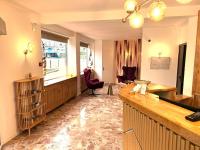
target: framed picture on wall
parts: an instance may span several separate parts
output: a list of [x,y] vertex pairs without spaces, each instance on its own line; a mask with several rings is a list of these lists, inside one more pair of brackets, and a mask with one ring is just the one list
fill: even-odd
[[166,70],[170,69],[170,57],[151,57],[150,69],[161,69]]

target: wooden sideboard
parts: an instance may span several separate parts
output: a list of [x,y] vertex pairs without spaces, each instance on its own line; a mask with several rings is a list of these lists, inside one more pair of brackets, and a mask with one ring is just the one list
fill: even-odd
[[74,97],[76,97],[77,93],[77,77],[72,77],[74,78],[70,78],[60,81],[59,82],[47,85],[45,85],[44,90],[45,88],[45,93],[43,98],[46,100],[47,104],[47,112],[49,112],[53,110],[59,106],[63,104],[69,100]]
[[194,69],[193,84],[193,94],[197,94],[196,93],[200,94],[200,62],[199,64],[200,58],[200,12],[199,10],[198,21],[197,35],[196,44],[196,51],[195,58]]
[[32,128],[38,124],[46,119],[46,103],[45,99],[42,99],[42,95],[44,94],[43,78],[39,77],[33,77],[29,79],[24,79],[16,81],[15,82],[15,95],[16,103],[17,119],[18,127],[21,131],[28,130],[30,135],[31,128]]
[[185,119],[185,116],[194,113],[191,111],[164,101],[160,100],[158,96],[151,93],[158,92],[164,92],[171,97],[175,91],[175,88],[171,87],[156,85],[150,86],[148,93],[145,95],[137,94],[130,93],[131,88],[135,85],[131,84],[121,89],[119,93],[119,97],[123,100],[123,149],[126,150],[200,150],[200,121],[196,122],[191,122]]
[[80,76],[81,86],[81,92],[85,92],[83,91],[87,90],[87,86],[84,78],[84,75],[82,75]]

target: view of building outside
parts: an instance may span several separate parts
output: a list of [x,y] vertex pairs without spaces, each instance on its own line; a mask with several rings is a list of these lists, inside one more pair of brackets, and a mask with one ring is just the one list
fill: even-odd
[[45,80],[47,80],[63,76],[67,74],[67,55],[67,43],[57,41],[46,39],[42,39],[43,51],[46,58],[46,71]]
[[90,49],[88,47],[84,47],[80,46],[80,69],[81,75],[83,73],[84,69],[90,66],[89,61],[90,53]]

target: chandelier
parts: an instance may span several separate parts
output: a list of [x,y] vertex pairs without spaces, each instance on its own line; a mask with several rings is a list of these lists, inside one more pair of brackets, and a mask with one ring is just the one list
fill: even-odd
[[[124,8],[128,14],[125,18],[122,19],[123,24],[124,23],[128,20],[131,27],[136,28],[141,28],[144,23],[144,17],[141,13],[140,11],[143,6],[150,4],[148,3],[152,2],[149,7],[147,17],[154,21],[159,21],[163,19],[164,18],[167,6],[166,5],[162,0],[145,0],[139,3],[139,0],[125,0],[124,7]],[[182,4],[186,4],[192,1],[193,0],[175,0],[178,2]]]

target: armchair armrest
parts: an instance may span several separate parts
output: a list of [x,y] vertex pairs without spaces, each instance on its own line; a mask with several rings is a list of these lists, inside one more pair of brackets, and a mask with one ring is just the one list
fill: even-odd
[[124,82],[126,80],[125,76],[117,76],[118,80],[118,82]]

